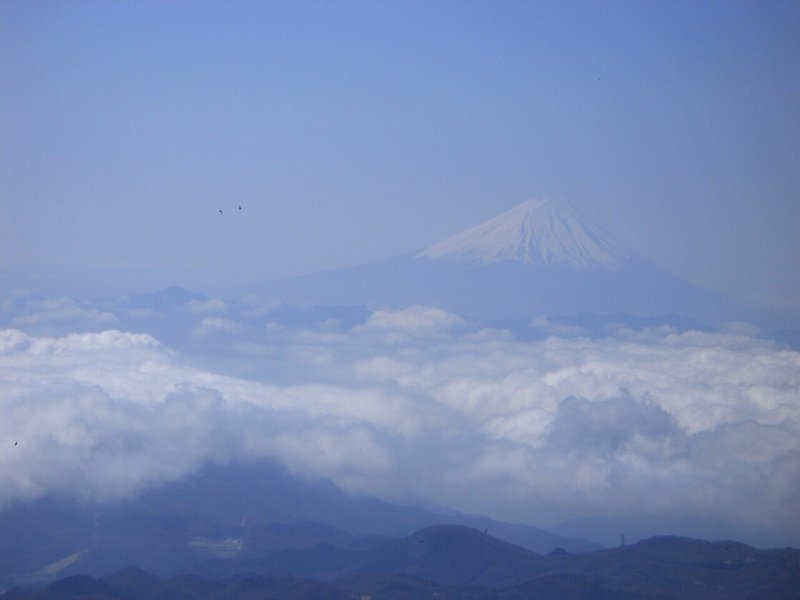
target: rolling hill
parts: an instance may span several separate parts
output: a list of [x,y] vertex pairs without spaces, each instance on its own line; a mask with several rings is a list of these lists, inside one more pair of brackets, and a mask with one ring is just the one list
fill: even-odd
[[[5,600],[49,600],[69,598],[73,600],[151,600],[171,598],[204,599],[337,599],[411,600],[435,598],[504,600],[541,599],[734,599],[754,598],[795,599],[800,597],[800,550],[759,550],[733,542],[712,542],[674,537],[654,538],[620,548],[577,554],[557,551],[544,556],[500,541],[484,532],[458,526],[438,526],[421,530],[404,538],[383,538],[351,543],[328,553],[340,557],[339,569],[322,574],[267,574],[256,571],[215,577],[211,574],[156,577],[136,567],[128,567],[101,578],[75,575],[36,589],[14,588],[2,594]],[[266,555],[250,565],[268,572],[271,559]]]

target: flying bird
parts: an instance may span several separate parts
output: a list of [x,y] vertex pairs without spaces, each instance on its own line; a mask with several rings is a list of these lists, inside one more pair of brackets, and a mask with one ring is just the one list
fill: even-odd
[[218,210],[219,214],[223,214],[223,213],[222,209],[220,209]]

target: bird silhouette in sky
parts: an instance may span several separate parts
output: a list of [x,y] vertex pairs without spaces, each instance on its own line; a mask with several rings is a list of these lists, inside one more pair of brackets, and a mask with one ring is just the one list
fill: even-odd
[[[238,209],[238,211],[243,211],[243,206],[241,205],[237,205]],[[219,208],[221,209],[218,209],[218,212],[221,216],[223,213],[223,209]]]

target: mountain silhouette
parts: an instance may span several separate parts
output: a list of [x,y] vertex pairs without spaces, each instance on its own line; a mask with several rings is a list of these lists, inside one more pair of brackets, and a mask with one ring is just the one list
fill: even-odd
[[[599,545],[584,540],[562,537],[532,526],[503,523],[483,517],[397,505],[374,498],[348,495],[326,479],[304,479],[293,476],[274,462],[261,462],[208,465],[198,472],[126,500],[110,502],[85,502],[51,496],[31,501],[14,503],[0,512],[0,589],[15,582],[44,581],[72,574],[103,575],[133,564],[162,577],[187,572],[226,574],[250,570],[262,574],[305,574],[342,568],[341,549],[366,536],[404,537],[426,526],[445,523],[465,525],[493,532],[509,541],[540,552],[548,552],[556,546],[578,551],[597,549]],[[271,568],[248,564],[269,555]],[[360,556],[361,550],[355,546],[347,550],[345,557]]]
[[531,319],[538,316],[618,313],[646,317],[678,315],[712,323],[753,317],[754,312],[741,303],[695,286],[663,270],[594,225],[565,203],[547,200],[531,200],[476,226],[455,234],[420,251],[360,266],[316,273],[288,280],[273,282],[263,287],[266,293],[290,304],[335,304],[401,308],[415,304],[435,306],[469,317],[494,320]]
[[[484,532],[456,526],[428,527],[404,538],[373,538],[338,547],[342,561],[339,569],[315,576],[265,575],[253,572],[216,577],[208,573],[158,577],[132,566],[100,578],[77,574],[34,589],[14,588],[3,593],[4,600],[87,600],[234,599],[276,599],[375,600],[470,599],[496,600],[565,599],[569,600],[742,599],[766,598],[787,600],[800,598],[800,550],[759,550],[734,542],[713,542],[673,537],[651,538],[630,546],[577,554],[563,552],[540,555],[495,539]],[[269,569],[270,556],[249,562],[250,567]]]

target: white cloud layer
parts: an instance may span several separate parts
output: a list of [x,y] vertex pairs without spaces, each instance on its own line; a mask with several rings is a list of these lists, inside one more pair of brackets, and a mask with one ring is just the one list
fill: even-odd
[[[465,510],[538,524],[585,516],[720,522],[735,536],[766,544],[800,544],[800,354],[736,330],[722,334],[652,330],[598,340],[552,337],[537,342],[520,342],[500,330],[470,331],[458,317],[436,309],[414,307],[401,311],[378,311],[352,329],[278,330],[260,322],[261,338],[232,339],[226,349],[268,372],[279,368],[291,374],[291,381],[257,381],[217,374],[195,367],[148,335],[110,331],[37,338],[16,330],[0,331],[0,504],[52,491],[106,498],[129,494],[191,472],[204,462],[263,456],[277,459],[294,470],[328,476],[345,488],[400,499],[419,498]],[[242,336],[253,324],[205,317],[201,322],[202,335]]]
[[83,306],[71,299],[62,297],[55,299],[33,300],[27,306],[28,312],[13,319],[12,324],[18,327],[34,327],[51,326],[59,324],[79,322],[90,325],[107,327],[116,321],[116,317],[111,313],[98,310],[92,307]]

